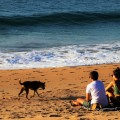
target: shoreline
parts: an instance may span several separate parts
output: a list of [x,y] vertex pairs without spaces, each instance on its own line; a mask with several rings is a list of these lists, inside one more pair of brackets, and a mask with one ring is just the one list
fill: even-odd
[[56,69],[61,68],[66,68],[70,67],[71,68],[78,67],[82,67],[95,66],[101,66],[106,65],[104,66],[109,65],[117,65],[115,66],[120,65],[120,63],[104,63],[102,64],[95,64],[87,65],[83,65],[69,66],[60,66],[56,67],[58,66],[54,67],[41,67],[43,68],[38,67],[38,68],[37,67],[33,68],[35,67],[31,68],[33,67],[27,68],[16,68],[8,69],[10,68],[6,69],[0,69],[0,71],[14,70],[29,70],[27,69],[31,70],[29,69],[47,69],[58,68]]
[[[99,72],[99,79],[103,82],[105,86],[112,80],[111,76],[113,71],[116,67],[120,67],[120,64],[104,64],[100,65],[78,66],[63,67],[55,68],[40,68],[9,70],[0,70],[0,106],[1,104],[0,113],[0,119],[9,120],[15,120],[19,119],[24,120],[30,119],[31,120],[39,119],[48,120],[61,120],[61,119],[65,120],[69,119],[71,120],[86,119],[93,120],[93,115],[95,120],[99,120],[97,119],[102,118],[106,120],[109,118],[110,119],[116,119],[120,117],[119,111],[112,111],[106,112],[96,111],[96,112],[84,110],[79,107],[74,107],[70,106],[69,101],[75,99],[79,97],[85,97],[85,91],[86,85],[90,82],[89,77],[89,72],[93,70],[95,70]],[[28,96],[31,100],[27,100],[25,97],[25,92],[24,92],[19,99],[18,94],[22,86],[18,83],[20,78],[22,82],[28,80],[40,80],[41,82],[45,82],[46,86],[46,90],[38,90],[38,94],[39,93],[41,97],[36,96],[32,98],[30,97],[33,95],[33,91],[31,89]],[[116,116],[117,113],[117,118]]]

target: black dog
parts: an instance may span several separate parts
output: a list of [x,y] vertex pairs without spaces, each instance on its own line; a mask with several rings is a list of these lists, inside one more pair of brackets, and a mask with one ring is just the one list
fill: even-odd
[[24,85],[23,86],[21,89],[20,93],[17,95],[21,96],[20,95],[25,89],[26,93],[26,97],[28,100],[28,97],[29,89],[34,90],[34,95],[32,96],[35,96],[35,91],[39,97],[40,97],[37,91],[39,88],[42,88],[44,91],[45,87],[45,81],[44,83],[39,81],[26,81],[22,83],[21,84],[21,80],[19,81],[20,85]]

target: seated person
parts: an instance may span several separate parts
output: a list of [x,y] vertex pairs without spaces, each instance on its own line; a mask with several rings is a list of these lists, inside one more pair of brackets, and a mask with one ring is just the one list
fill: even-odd
[[114,106],[120,106],[120,68],[116,68],[113,72],[112,78],[114,79],[108,84],[108,85],[105,90],[106,90],[106,94],[108,97],[109,102],[113,103]]
[[72,101],[72,105],[83,105],[83,106],[88,108],[92,108],[93,104],[99,104],[103,107],[104,107],[108,106],[108,102],[107,97],[105,91],[104,85],[103,85],[102,81],[98,80],[98,73],[97,71],[94,71],[90,72],[90,73],[89,77],[91,81],[91,83],[87,85],[86,90],[86,99],[79,98],[75,101]]

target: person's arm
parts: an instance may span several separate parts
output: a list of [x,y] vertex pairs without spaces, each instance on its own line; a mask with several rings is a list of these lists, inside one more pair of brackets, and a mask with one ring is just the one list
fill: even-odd
[[86,93],[86,101],[90,101],[91,100],[91,96],[90,93]]
[[108,84],[108,85],[105,89],[106,91],[113,87],[113,81]]

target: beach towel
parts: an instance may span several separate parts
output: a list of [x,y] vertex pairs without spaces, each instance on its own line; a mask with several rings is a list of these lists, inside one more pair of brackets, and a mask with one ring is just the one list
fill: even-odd
[[91,108],[83,107],[83,109],[86,109],[90,111],[120,111],[120,107],[116,107],[112,105],[109,105],[105,107],[103,107],[99,104],[95,103],[97,104],[93,104]]

